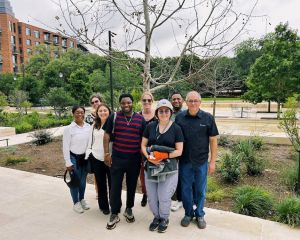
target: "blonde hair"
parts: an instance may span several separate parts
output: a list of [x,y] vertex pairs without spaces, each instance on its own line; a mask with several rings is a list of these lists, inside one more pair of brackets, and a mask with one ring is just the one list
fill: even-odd
[[141,97],[141,102],[143,100],[144,96],[148,95],[149,96],[151,97],[152,102],[154,102],[154,98],[152,94],[150,93],[152,92],[147,91],[143,93]]

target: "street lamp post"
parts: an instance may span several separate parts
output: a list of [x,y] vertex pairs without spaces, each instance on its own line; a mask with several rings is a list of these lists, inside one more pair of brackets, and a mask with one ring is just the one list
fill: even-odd
[[116,34],[110,31],[108,31],[109,43],[109,59],[110,75],[110,93],[111,103],[111,107],[112,111],[114,110],[113,103],[113,87],[112,70],[112,65],[111,50],[112,50],[111,45],[111,38],[115,36]]
[[296,187],[296,192],[300,197],[300,148],[297,150],[299,154],[299,158],[298,173],[298,179]]

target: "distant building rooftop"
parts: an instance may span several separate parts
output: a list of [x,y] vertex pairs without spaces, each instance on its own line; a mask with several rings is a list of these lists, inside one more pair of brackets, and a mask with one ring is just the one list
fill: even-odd
[[12,7],[9,1],[7,0],[0,0],[0,13],[5,13],[10,15],[14,17],[15,17]]

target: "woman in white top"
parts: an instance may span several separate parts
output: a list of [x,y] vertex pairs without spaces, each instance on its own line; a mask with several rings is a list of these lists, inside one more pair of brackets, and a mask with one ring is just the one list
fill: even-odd
[[99,209],[106,215],[110,214],[109,206],[107,186],[107,181],[109,186],[110,191],[111,183],[110,170],[108,166],[104,164],[104,156],[103,141],[104,131],[102,128],[108,117],[111,113],[110,108],[106,104],[102,103],[97,108],[93,126],[91,130],[90,130],[88,146],[86,153],[86,157],[90,158],[92,162],[92,168],[95,175],[97,189],[98,195],[98,201]]
[[87,174],[85,166],[86,162],[84,159],[85,157],[85,152],[87,147],[90,129],[90,125],[84,122],[85,108],[80,106],[73,106],[72,111],[74,121],[69,125],[64,128],[63,139],[63,152],[66,168],[69,171],[74,171],[74,174],[80,179],[80,183],[78,187],[70,187],[71,196],[74,204],[73,210],[78,213],[83,213],[84,211],[89,209],[89,207],[84,199],[84,195],[86,186],[86,180]]

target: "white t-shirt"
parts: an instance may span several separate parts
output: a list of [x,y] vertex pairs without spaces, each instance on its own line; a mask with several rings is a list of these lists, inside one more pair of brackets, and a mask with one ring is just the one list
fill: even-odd
[[88,147],[86,153],[86,158],[88,157],[91,152],[93,155],[97,160],[104,161],[104,152],[103,143],[104,131],[102,128],[98,130],[98,129],[92,127],[90,131],[89,136]]
[[70,151],[74,153],[75,154],[84,154],[86,151],[88,143],[89,135],[91,127],[89,124],[85,123],[82,127],[78,125],[74,122],[73,121],[70,125],[66,126],[65,126],[63,134],[63,153],[66,166],[67,167],[71,166],[73,165],[70,159]]

